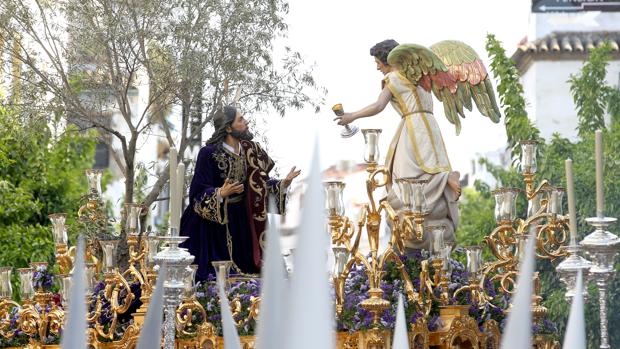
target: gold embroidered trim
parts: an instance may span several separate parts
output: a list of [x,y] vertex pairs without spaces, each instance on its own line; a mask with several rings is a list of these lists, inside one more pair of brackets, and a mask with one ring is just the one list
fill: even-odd
[[201,217],[208,220],[221,224],[228,224],[227,209],[227,198],[222,201],[221,204],[217,196],[217,189],[209,196],[205,195],[201,200],[197,200],[194,205],[194,211]]

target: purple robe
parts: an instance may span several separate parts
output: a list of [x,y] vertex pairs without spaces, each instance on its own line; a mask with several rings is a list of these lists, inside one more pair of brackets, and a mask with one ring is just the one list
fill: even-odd
[[[221,143],[206,145],[199,152],[189,192],[189,204],[186,208],[181,219],[180,234],[190,238],[182,245],[196,258],[194,263],[199,265],[196,277],[197,281],[207,280],[208,274],[215,274],[211,261],[231,260],[231,254],[234,263],[232,273],[259,274],[262,257],[262,248],[261,243],[265,229],[269,194],[274,194],[277,212],[283,215],[287,189],[282,188],[282,181],[267,176],[275,164],[257,142],[242,141],[240,155],[233,153],[224,148]],[[227,178],[244,183],[244,191],[240,194],[234,194],[224,199],[218,198],[217,191]]]

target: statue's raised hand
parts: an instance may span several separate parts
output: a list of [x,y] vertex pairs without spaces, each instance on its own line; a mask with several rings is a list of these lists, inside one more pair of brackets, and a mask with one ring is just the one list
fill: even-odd
[[286,178],[282,180],[282,185],[286,188],[291,185],[292,180],[298,176],[300,175],[301,170],[296,170],[296,169],[295,165],[290,171],[286,177]]

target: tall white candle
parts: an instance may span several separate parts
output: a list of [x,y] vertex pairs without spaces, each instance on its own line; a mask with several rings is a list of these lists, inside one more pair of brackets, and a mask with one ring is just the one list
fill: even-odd
[[595,132],[595,152],[596,174],[596,203],[597,217],[604,218],[604,200],[603,177],[603,148],[602,133],[600,129]]
[[[177,200],[174,207],[175,210],[174,215],[175,223],[175,227],[180,229],[180,220],[181,212],[183,205],[182,205],[184,197],[184,188],[185,168],[185,164],[182,162],[178,165],[177,170],[176,183],[177,187],[175,191],[175,199]],[[176,233],[178,234],[179,230],[177,228]]]
[[179,228],[173,224],[175,224],[174,220],[174,216],[176,201],[176,194],[177,186],[176,182],[177,172],[177,151],[175,147],[171,147],[169,155],[169,170],[170,174],[169,191],[170,192],[169,199],[169,205],[170,227],[173,228]]
[[572,159],[568,159],[565,161],[565,165],[567,188],[568,203],[569,217],[569,225],[571,241],[571,245],[576,244],[577,234],[576,218],[575,197],[574,191],[573,168]]

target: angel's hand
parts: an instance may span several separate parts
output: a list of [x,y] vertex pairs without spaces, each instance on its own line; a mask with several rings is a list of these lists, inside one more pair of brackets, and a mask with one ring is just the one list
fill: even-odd
[[338,125],[342,125],[343,126],[348,124],[352,122],[356,119],[353,115],[352,113],[344,113],[344,114],[335,118],[334,117],[334,121],[337,121]]

